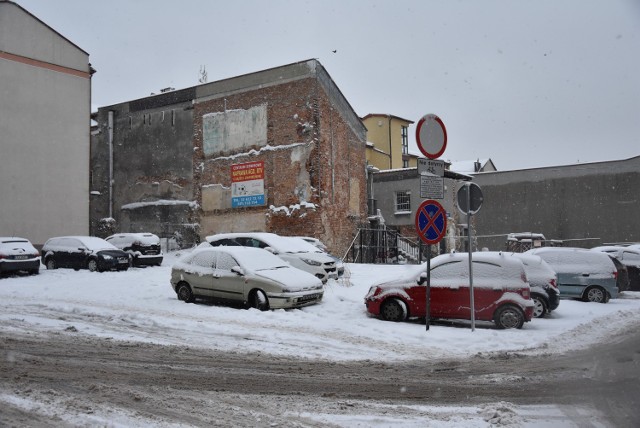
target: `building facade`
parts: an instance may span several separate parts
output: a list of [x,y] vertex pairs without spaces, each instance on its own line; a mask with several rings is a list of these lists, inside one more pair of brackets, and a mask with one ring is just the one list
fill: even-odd
[[44,243],[50,236],[89,233],[89,154],[91,99],[91,76],[93,71],[89,63],[89,54],[64,37],[14,2],[1,0],[0,5],[0,138],[1,153],[0,164],[0,235],[21,236],[29,239],[36,245]]
[[512,233],[530,232],[543,234],[546,239],[563,241],[563,245],[588,248],[609,243],[640,242],[640,223],[637,219],[640,212],[640,199],[638,190],[640,186],[640,155],[631,159],[509,171],[477,173],[472,180],[481,187],[485,199],[480,210],[474,217],[478,248],[486,247],[493,250],[505,249],[507,234]]
[[[509,233],[526,233],[541,234],[555,245],[573,246],[587,248],[607,244],[640,242],[640,223],[636,220],[640,209],[638,193],[640,186],[640,156],[624,160],[509,171],[479,172],[468,175],[446,170],[444,199],[439,200],[447,212],[448,229],[439,251],[466,251],[469,219],[457,207],[457,192],[465,181],[472,180],[482,189],[483,200],[480,210],[470,218],[473,249],[505,250]],[[417,240],[415,225],[416,210],[424,199],[420,197],[420,179],[415,168],[402,170],[380,171],[372,175],[372,194],[379,217],[378,221],[412,239]]]
[[96,234],[105,234],[110,228],[120,231],[148,231],[164,236],[175,234],[197,239],[216,233],[242,231],[267,231],[287,235],[306,235],[322,239],[336,254],[346,250],[359,223],[366,219],[366,180],[365,147],[366,129],[322,65],[315,59],[292,64],[99,109],[97,119],[99,125],[92,142],[92,228]]
[[417,166],[417,155],[409,153],[409,126],[415,122],[397,116],[386,114],[369,114],[361,119],[367,130],[367,164],[380,170],[387,170],[413,167]]

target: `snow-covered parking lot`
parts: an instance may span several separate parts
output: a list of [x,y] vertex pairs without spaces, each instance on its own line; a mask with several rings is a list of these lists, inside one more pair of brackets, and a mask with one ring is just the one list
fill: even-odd
[[[478,325],[474,332],[464,323],[432,325],[427,332],[423,324],[415,322],[391,323],[367,316],[363,299],[372,283],[395,278],[411,267],[401,266],[348,264],[347,278],[328,282],[322,304],[295,310],[262,312],[201,303],[186,304],[178,300],[169,283],[171,266],[178,255],[171,252],[160,267],[133,268],[125,272],[98,272],[42,269],[39,275],[2,278],[0,282],[0,324],[2,331],[14,337],[85,336],[127,342],[141,342],[240,353],[257,353],[282,357],[342,362],[363,361],[392,363],[411,360],[464,359],[478,354],[511,353],[546,355],[584,348],[640,323],[640,293],[625,293],[605,304],[562,301],[559,308],[547,318],[526,323],[522,330],[498,330],[489,325]],[[299,405],[308,410],[300,414],[306,420],[336,426],[488,426],[493,414],[509,413],[512,426],[577,426],[554,406],[535,407],[515,406],[508,403],[490,403],[482,407],[461,405],[452,407],[349,403],[357,408],[348,414],[330,410],[325,399],[320,396],[314,406],[306,402]],[[91,415],[86,415],[82,409],[71,411],[64,395],[49,397],[48,405],[35,398],[36,391],[29,393],[0,389],[0,402],[40,415],[55,414],[75,426],[99,424],[106,426],[158,425],[158,421],[128,414],[122,410],[110,408],[102,410],[93,402]],[[262,397],[264,404],[273,401],[273,409],[278,409],[280,398]],[[585,409],[582,420],[591,418],[590,410]]]
[[219,350],[258,352],[313,359],[344,360],[374,360],[389,361],[421,358],[462,357],[480,352],[510,351],[557,352],[584,347],[623,328],[629,323],[640,321],[640,293],[628,292],[604,305],[567,300],[561,301],[560,307],[545,319],[534,319],[521,330],[499,330],[479,324],[473,333],[468,326],[432,325],[427,333],[424,324],[387,322],[368,316],[363,299],[370,286],[377,281],[395,278],[411,266],[348,264],[348,278],[328,282],[322,304],[295,310],[262,312],[207,304],[186,304],[178,300],[169,283],[170,270],[177,253],[166,255],[162,267],[133,268],[125,272],[96,273],[66,269],[49,271],[43,268],[38,276],[4,278],[0,280],[0,322],[5,330],[43,334],[74,329],[83,334],[125,340],[178,345],[199,346]]

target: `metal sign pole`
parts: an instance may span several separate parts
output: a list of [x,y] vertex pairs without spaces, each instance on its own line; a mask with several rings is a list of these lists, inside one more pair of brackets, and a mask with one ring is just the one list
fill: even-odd
[[427,272],[426,295],[426,315],[425,319],[426,327],[427,332],[429,330],[430,322],[430,279],[431,281],[430,274],[430,270],[431,250],[431,246],[429,243],[427,246]]
[[468,210],[467,215],[468,244],[469,275],[470,303],[471,329],[475,332],[475,307],[474,302],[473,279],[472,256],[472,242],[471,238],[472,234],[471,219],[471,186],[467,183],[467,206]]

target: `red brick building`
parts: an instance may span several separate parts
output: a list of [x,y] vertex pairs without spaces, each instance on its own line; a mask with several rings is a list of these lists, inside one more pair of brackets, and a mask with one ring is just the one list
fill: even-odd
[[[93,192],[92,223],[96,228],[109,217],[118,231],[150,231],[164,236],[190,227],[201,237],[215,233],[241,231],[267,231],[287,235],[306,235],[322,239],[336,255],[346,251],[360,223],[366,219],[366,178],[365,157],[366,129],[322,65],[317,60],[309,60],[100,109],[97,116],[99,127],[92,141]],[[112,147],[113,154],[109,160],[107,147]],[[232,179],[232,168],[241,170]],[[110,194],[108,205],[102,196]],[[111,171],[111,181],[105,176]]]

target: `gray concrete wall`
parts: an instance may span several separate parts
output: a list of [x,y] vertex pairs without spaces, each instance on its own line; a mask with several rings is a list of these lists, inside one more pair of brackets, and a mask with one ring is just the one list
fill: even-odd
[[[589,248],[606,243],[640,242],[640,156],[625,160],[522,170],[480,173],[473,175],[473,181],[481,187],[484,198],[480,211],[471,218],[474,241],[474,248],[505,249],[507,234],[515,232],[532,232],[544,234],[547,239],[563,240],[566,246],[575,246]],[[374,197],[387,225],[401,229],[403,234],[411,234],[414,227],[416,209],[422,201],[416,169],[389,171],[374,174]],[[465,248],[461,240],[467,217],[458,210],[454,200],[462,181],[445,179],[446,190],[445,199],[441,202],[449,215],[448,250]],[[411,191],[411,213],[395,213],[395,192],[400,190]]]
[[89,143],[91,82],[87,54],[14,3],[0,3],[0,131],[0,184],[0,235],[14,235],[26,237],[36,244],[41,244],[51,236],[89,233]]
[[[97,120],[99,124],[92,139],[91,224],[92,233],[100,236],[115,232],[141,231],[143,223],[145,231],[164,236],[191,226],[191,213],[194,209],[192,183],[193,179],[192,144],[193,128],[192,99],[194,92],[192,88],[98,109]],[[109,111],[113,116],[113,157],[109,153]],[[113,187],[110,194],[109,182],[111,161],[113,166]],[[104,224],[110,224],[111,228],[104,228]],[[108,222],[110,215],[114,222]]]
[[474,217],[478,236],[478,246],[497,250],[505,248],[506,234],[512,232],[534,232],[544,234],[547,239],[566,240],[565,245],[589,248],[603,243],[640,241],[640,156],[625,160],[512,171],[484,173],[474,175],[474,180],[482,189],[485,198],[481,211]]

